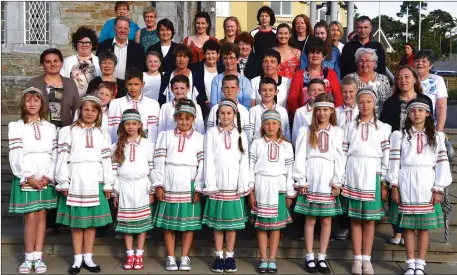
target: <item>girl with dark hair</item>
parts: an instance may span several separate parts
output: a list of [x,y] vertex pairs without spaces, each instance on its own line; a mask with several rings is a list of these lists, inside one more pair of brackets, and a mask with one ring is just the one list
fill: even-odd
[[[250,177],[248,151],[248,143],[246,135],[241,129],[240,115],[235,100],[225,99],[219,102],[217,127],[210,127],[205,137],[205,187],[203,191],[208,197],[205,207],[202,223],[213,229],[216,249],[216,258],[212,267],[212,272],[236,272],[237,270],[234,258],[234,252],[236,237],[236,230],[244,229],[247,219],[244,201],[243,197],[249,194],[253,186]],[[223,255],[224,234],[227,246],[225,261]]]
[[316,23],[314,27],[314,36],[321,38],[325,42],[326,46],[326,51],[327,53],[323,61],[322,65],[329,68],[333,69],[337,75],[339,80],[341,80],[340,69],[340,52],[337,47],[333,45],[331,36],[330,35],[329,27],[325,21],[321,21]]
[[42,91],[31,86],[23,91],[20,105],[21,113],[21,119],[16,122],[10,122],[8,126],[9,152],[10,165],[14,176],[11,187],[9,213],[24,214],[24,235],[25,259],[18,269],[18,273],[30,273],[33,266],[35,273],[43,273],[47,271],[47,266],[42,260],[42,253],[46,229],[46,210],[57,208],[57,195],[54,185],[54,176],[57,153],[57,131],[55,126],[47,121],[45,117],[46,111],[43,100]]
[[[154,144],[147,140],[142,124],[140,113],[134,109],[128,109],[123,112],[120,124],[118,130],[118,142],[112,146],[113,156],[112,170],[113,170],[114,181],[113,188],[114,206],[118,208],[117,216],[117,220],[115,228],[116,232],[124,233],[125,244],[126,248],[126,261],[123,267],[126,270],[140,270],[144,268],[143,259],[144,245],[147,231],[153,229],[152,204],[154,201],[152,185],[152,176],[154,149]],[[133,234],[137,234],[137,248],[135,255],[133,248]]]
[[[405,229],[403,233],[408,267],[403,274],[425,274],[425,258],[429,242],[429,230],[444,227],[443,215],[440,203],[444,189],[452,183],[452,177],[445,144],[445,133],[435,131],[431,102],[417,98],[409,103],[407,107],[408,116],[405,123],[405,127],[400,131],[393,132],[390,138],[391,149],[390,154],[389,171],[386,177],[392,189],[392,202],[390,206],[390,214],[389,221]],[[418,255],[415,259],[415,233],[416,229],[418,233],[417,241]]]
[[[312,124],[308,127],[301,127],[296,142],[296,154],[293,172],[293,176],[296,181],[299,195],[294,211],[306,216],[306,220],[304,233],[306,248],[306,261],[305,268],[308,273],[314,273],[318,270],[321,273],[330,273],[331,271],[326,262],[326,253],[330,237],[331,227],[331,217],[341,215],[342,211],[339,196],[343,181],[344,167],[343,139],[344,131],[337,126],[336,114],[332,96],[328,94],[321,94],[316,97],[313,107]],[[313,252],[314,230],[318,217],[320,221],[320,244],[318,258],[317,270]]]
[[342,202],[343,209],[351,219],[351,235],[354,255],[354,259],[351,274],[374,274],[371,259],[375,228],[375,221],[380,220],[385,213],[382,200],[387,199],[387,184],[386,179],[389,157],[389,138],[391,131],[391,126],[376,119],[375,107],[376,97],[376,92],[368,87],[358,91],[356,99],[358,105],[359,113],[356,119],[346,124],[344,130],[343,150],[346,156],[346,171],[342,194],[345,198]]
[[[176,105],[174,116],[177,125],[175,129],[161,132],[158,138],[154,155],[153,185],[158,202],[155,218],[155,226],[164,229],[164,237],[167,255],[166,271],[191,271],[191,262],[189,255],[193,239],[193,231],[201,229],[201,216],[200,195],[204,187],[204,136],[194,130],[192,126],[196,116],[195,104],[190,99],[181,99]],[[182,231],[182,247],[181,260],[179,269],[175,258],[175,231]]]
[[289,25],[285,23],[281,23],[277,28],[276,37],[277,37],[278,45],[273,48],[279,52],[281,57],[281,61],[279,65],[279,70],[278,75],[291,79],[294,75],[300,64],[300,60],[301,50],[297,49],[291,45],[291,29]]
[[[281,116],[276,110],[268,109],[263,113],[261,118],[262,124],[262,137],[254,140],[251,144],[249,155],[251,174],[251,180],[255,181],[253,190],[249,196],[249,202],[251,210],[250,217],[250,221],[257,230],[257,237],[260,253],[259,264],[256,270],[260,273],[277,273],[277,268],[275,259],[280,239],[280,229],[284,228],[292,222],[289,210],[292,203],[292,199],[296,197],[297,193],[293,186],[292,169],[294,162],[294,156],[292,144],[287,141],[283,138],[281,127]],[[268,258],[267,255],[267,249],[268,243],[270,248]]]
[[251,35],[254,39],[254,52],[260,57],[262,57],[265,50],[275,47],[277,44],[276,35],[276,31],[273,27],[276,21],[275,15],[273,10],[268,6],[262,6],[258,11],[257,15],[257,19],[259,26],[250,32]]
[[404,50],[405,54],[404,55],[401,59],[399,63],[400,67],[402,65],[407,65],[414,66],[415,54],[416,53],[415,50],[414,45],[411,43],[409,42],[404,45]]
[[190,64],[198,62],[205,58],[203,50],[203,46],[206,41],[210,39],[218,42],[218,38],[211,37],[209,36],[211,28],[211,19],[208,13],[203,11],[201,11],[196,14],[194,21],[194,27],[195,35],[186,37],[183,41],[183,44],[188,46],[192,52],[192,58]]

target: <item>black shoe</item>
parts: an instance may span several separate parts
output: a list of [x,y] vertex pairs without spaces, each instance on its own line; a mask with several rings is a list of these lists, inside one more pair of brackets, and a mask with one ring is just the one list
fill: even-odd
[[228,257],[225,259],[224,268],[224,272],[229,273],[233,273],[237,271],[236,262],[235,264],[235,259],[232,257]]
[[[328,274],[332,272],[331,271],[329,267],[328,266],[328,265],[325,260],[322,260],[318,261],[317,267],[319,272],[324,274]],[[322,263],[323,265],[320,264]]]
[[263,262],[259,261],[259,265],[257,269],[257,272],[260,273],[266,273],[268,268],[268,261]]
[[312,267],[308,264],[312,263],[316,263],[315,262],[314,260],[309,260],[311,261],[306,261],[305,268],[305,269],[307,273],[316,273],[317,271],[317,270],[316,266]]
[[68,274],[72,275],[76,275],[76,274],[80,273],[80,267],[75,267],[74,269],[71,265],[68,270]]
[[217,256],[214,261],[212,268],[212,272],[221,273],[225,272],[224,271],[224,259]]
[[100,266],[91,267],[87,266],[83,261],[82,266],[82,267],[88,270],[89,272],[94,273],[99,273],[101,270]]

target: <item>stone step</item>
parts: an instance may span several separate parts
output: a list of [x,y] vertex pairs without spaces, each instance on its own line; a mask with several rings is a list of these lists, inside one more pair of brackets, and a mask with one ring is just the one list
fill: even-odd
[[[430,243],[426,258],[428,262],[457,262],[457,249],[454,243],[449,244],[443,243],[441,239],[441,235],[435,234],[430,234]],[[387,244],[385,235],[377,232],[374,242],[372,255],[374,259],[384,261],[404,261],[405,255],[404,246]],[[238,238],[236,244],[236,256],[239,258],[259,258],[259,253],[254,231],[251,229],[245,229],[238,234]],[[23,253],[23,239],[21,230],[17,228],[9,230],[8,228],[2,228],[2,256],[11,255],[17,255]],[[211,230],[206,228],[203,230],[195,232],[195,237],[192,248],[190,252],[190,256],[206,257],[214,257],[214,243],[209,236],[212,236]],[[112,237],[103,237],[101,238],[96,238],[93,253],[98,256],[122,256],[125,252],[124,240],[116,239]],[[69,255],[73,255],[73,250],[70,234],[52,237],[46,237],[43,252],[49,255],[57,255],[62,256]],[[286,235],[281,238],[277,255],[277,258],[281,258],[296,259],[305,257],[304,241],[290,238]],[[349,260],[353,259],[352,245],[350,240],[344,241],[331,241],[327,250],[328,259],[335,260]],[[152,238],[146,240],[145,251],[145,255],[151,257],[157,257],[166,258],[166,252],[161,230],[157,229],[152,231]],[[176,248],[176,254],[181,255],[181,240],[177,235]],[[314,249],[317,254],[320,245],[319,240],[314,240]]]

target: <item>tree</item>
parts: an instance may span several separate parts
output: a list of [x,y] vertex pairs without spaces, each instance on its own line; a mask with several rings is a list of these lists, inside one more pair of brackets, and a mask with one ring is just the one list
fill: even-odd
[[[386,37],[391,45],[395,51],[400,51],[403,47],[404,42],[404,38],[405,24],[393,18],[386,15],[381,15],[381,28]],[[372,19],[372,27],[373,25],[372,35],[378,30],[379,24],[379,16]],[[377,37],[374,38],[377,39]]]
[[[404,1],[400,7],[400,11],[401,12],[397,13],[397,17],[401,18],[406,15],[407,6],[408,8],[408,32],[412,40],[417,39],[418,39],[419,25],[419,1]],[[422,1],[421,6],[422,11],[420,12],[427,10],[427,3]],[[422,12],[422,20],[425,16]]]

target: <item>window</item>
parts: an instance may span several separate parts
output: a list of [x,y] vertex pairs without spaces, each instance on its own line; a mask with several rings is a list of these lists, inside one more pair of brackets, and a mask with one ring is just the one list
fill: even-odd
[[326,21],[326,15],[327,9],[325,6],[317,10],[318,11],[317,14],[317,22],[321,21],[322,20]]
[[5,8],[6,2],[1,2],[1,44],[5,44],[5,17],[4,19],[5,13]]
[[222,17],[226,17],[230,16],[230,8],[231,2],[223,2],[217,1],[216,4],[216,16]]
[[36,45],[46,45],[50,43],[49,39],[50,37],[50,2],[45,2],[32,1],[30,2],[25,2],[25,44]]
[[292,2],[284,1],[272,1],[271,4],[271,8],[272,8],[274,12],[276,17],[287,16],[291,16],[292,14]]

